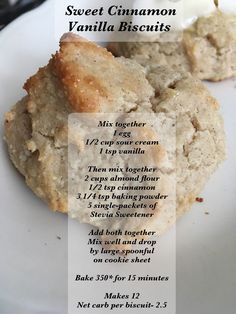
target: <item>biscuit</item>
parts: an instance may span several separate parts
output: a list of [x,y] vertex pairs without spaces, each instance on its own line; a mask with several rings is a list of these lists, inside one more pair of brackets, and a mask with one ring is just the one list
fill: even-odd
[[146,60],[150,60],[159,65],[168,65],[181,70],[188,71],[201,80],[218,81],[235,76],[236,74],[236,14],[224,14],[218,10],[216,12],[206,17],[200,17],[192,26],[188,28],[180,36],[182,40],[174,41],[139,42],[113,43],[109,45],[108,49],[113,52],[116,56],[123,56],[134,59],[141,64],[145,64]]
[[[223,120],[219,112],[219,105],[200,81],[188,73],[181,71],[176,72],[170,67],[154,65],[150,60],[145,62],[145,68],[131,60],[113,57],[107,50],[96,45],[78,38],[72,42],[67,41],[68,37],[62,39],[60,51],[54,55],[47,66],[39,70],[37,74],[29,79],[24,86],[28,95],[15,105],[11,111],[6,114],[5,121],[5,137],[12,162],[25,178],[27,184],[40,198],[44,199],[52,210],[68,213],[68,114],[75,112],[145,112],[156,113],[165,117],[176,119],[176,130],[177,144],[176,148],[177,216],[181,216],[194,203],[210,176],[225,158],[225,144]],[[156,230],[161,233],[170,225],[174,223],[175,217],[167,213],[163,213],[153,222]],[[94,224],[87,216],[82,214],[84,222]],[[104,228],[105,220],[94,225],[100,228]],[[117,228],[117,220],[114,226],[109,225],[109,229]],[[86,212],[82,207],[80,212]],[[111,224],[108,219],[106,223]]]

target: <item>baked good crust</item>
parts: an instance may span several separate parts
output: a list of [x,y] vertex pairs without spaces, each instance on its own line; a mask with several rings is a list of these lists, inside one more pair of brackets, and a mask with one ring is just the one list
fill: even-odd
[[[89,91],[88,98],[82,98],[77,90],[80,89],[80,85],[73,85],[77,71],[68,72],[70,67],[66,71],[64,80],[64,72],[58,69],[58,62],[63,63],[63,68],[67,69],[67,61],[71,67],[73,62],[82,79],[81,89],[91,85],[85,78],[85,65],[97,59],[96,46],[98,50],[98,55],[107,60],[107,52],[101,53],[101,48],[80,39],[76,43],[66,42],[64,38],[61,50],[52,59],[47,66],[39,70],[37,74],[28,80],[25,86],[28,94],[23,100],[16,104],[10,112],[6,114],[5,123],[5,136],[11,158],[18,170],[25,176],[27,184],[36,194],[47,202],[52,209],[66,213],[68,209],[67,199],[68,191],[67,157],[68,153],[68,115],[73,112],[82,112],[91,110],[88,99],[95,100],[93,88]],[[193,203],[201,191],[209,177],[225,157],[225,146],[223,122],[219,112],[219,105],[200,81],[188,73],[174,70],[165,66],[157,66],[150,60],[145,62],[145,67],[141,67],[136,62],[113,57],[108,53],[109,64],[107,68],[112,69],[112,77],[116,74],[113,70],[118,67],[118,75],[121,67],[124,72],[118,85],[114,86],[120,78],[115,78],[110,91],[109,101],[101,95],[99,106],[93,106],[92,110],[108,112],[154,112],[176,118],[177,145],[176,149],[177,167],[177,216],[181,216]],[[175,221],[175,216],[163,215],[161,219],[156,220],[156,229],[161,233]],[[101,71],[105,72],[103,63],[102,66],[96,66],[96,70],[88,68],[88,77],[93,71],[93,82],[101,79]],[[101,86],[107,86],[112,82],[109,74],[107,78],[103,76],[100,82]],[[83,58],[78,59],[74,57],[78,51],[82,54],[86,54],[86,62]],[[123,81],[125,75],[132,81],[131,85],[126,86]],[[68,90],[68,84],[72,84],[72,90]],[[67,53],[75,59],[68,59]],[[82,67],[82,77],[79,71]],[[73,77],[72,82],[68,77]],[[110,63],[115,63],[111,67]]]
[[195,76],[202,80],[219,81],[229,78],[236,75],[236,14],[227,14],[223,13],[219,10],[209,16],[200,18],[190,27],[185,30],[180,37],[183,39],[173,42],[138,42],[116,43],[111,43],[107,48],[116,56],[123,56],[134,59],[142,64],[149,60],[158,65],[168,65],[178,69],[191,72]]
[[123,96],[128,100],[125,102],[142,101],[147,100],[151,92],[150,85],[141,77],[135,77],[132,72],[138,68],[136,63],[132,68],[132,62],[122,59],[115,59],[113,55],[105,49],[78,36],[69,33],[62,37],[60,44],[60,51],[56,53],[52,60],[55,73],[61,82],[65,92],[71,105],[72,110],[76,112],[111,112],[112,108],[117,99]]
[[[34,192],[48,203],[50,208],[56,211],[68,212],[67,204],[68,180],[67,176],[68,114],[75,112],[128,112],[138,105],[145,108],[149,99],[153,94],[153,90],[145,77],[144,69],[135,62],[121,58],[115,58],[105,49],[78,36],[67,34],[62,37],[60,51],[54,55],[47,66],[42,68],[23,85],[28,95],[13,107],[12,111],[6,114],[5,121],[5,135],[10,155],[15,167],[26,177],[26,182]],[[25,135],[22,139],[21,132]],[[69,56],[74,58],[72,62]],[[31,164],[35,161],[35,167]]]

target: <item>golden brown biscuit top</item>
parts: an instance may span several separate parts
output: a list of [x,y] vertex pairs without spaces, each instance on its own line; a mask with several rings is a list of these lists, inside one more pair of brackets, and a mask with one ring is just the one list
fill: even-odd
[[73,111],[78,112],[110,112],[117,111],[117,106],[121,106],[120,111],[127,111],[124,109],[131,106],[135,107],[137,102],[148,101],[152,95],[153,91],[146,79],[142,68],[130,61],[120,58],[116,58],[109,52],[105,49],[97,45],[71,33],[67,33],[61,38],[60,49],[53,58],[53,65],[56,74],[63,85],[65,92]]

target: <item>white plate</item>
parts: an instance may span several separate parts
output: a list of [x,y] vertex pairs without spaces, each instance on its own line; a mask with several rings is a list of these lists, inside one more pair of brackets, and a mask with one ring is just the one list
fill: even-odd
[[[236,125],[235,121],[236,113],[236,82],[231,80],[219,83],[207,84],[215,97],[220,101],[224,118],[228,144],[228,159],[220,168],[210,180],[203,194],[205,202],[196,206],[177,223],[177,314],[197,314],[201,313],[216,314],[234,314],[236,306],[235,290],[236,286],[236,221],[235,217],[236,203]],[[0,243],[1,250],[0,265],[0,314],[7,314],[16,313],[20,314],[49,313],[65,314],[67,310],[67,218],[60,214],[55,214],[49,211],[44,203],[37,199],[25,185],[22,178],[12,166],[8,158],[5,145],[1,141],[1,178],[0,182],[1,200]],[[36,72],[39,67],[46,64],[50,56],[58,48],[58,40],[54,39],[53,24],[53,3],[49,1],[37,9],[24,15],[11,24],[0,33],[0,102],[1,122],[5,113],[23,94],[22,85],[29,76]],[[211,215],[204,215],[207,210]],[[60,241],[57,236],[61,237]]]

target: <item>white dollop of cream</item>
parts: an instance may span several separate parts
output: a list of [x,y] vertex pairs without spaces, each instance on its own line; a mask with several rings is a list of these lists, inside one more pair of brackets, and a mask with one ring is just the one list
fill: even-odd
[[[133,16],[133,23],[138,25],[147,24],[149,25],[154,24],[158,21],[161,23],[163,23],[171,25],[173,30],[181,31],[192,25],[198,18],[209,15],[215,12],[217,8],[214,0],[145,0],[145,2],[142,0],[135,0],[133,4],[133,8],[141,10],[142,9],[176,9],[177,15],[175,16],[171,15],[161,16],[154,15],[144,16]],[[227,13],[236,13],[236,0],[218,0],[218,7],[222,12]],[[143,35],[148,36],[153,36],[153,34],[144,31]]]
[[236,1],[234,0],[219,0],[219,4],[218,6],[221,11],[225,13],[236,13]]
[[193,23],[200,17],[209,15],[215,11],[216,10],[216,6],[215,5],[214,0],[183,0],[183,12],[182,25],[182,29],[183,29],[189,26]]
[[[142,0],[135,0],[134,3],[133,8],[138,9],[144,8],[157,9],[161,9],[168,8],[166,9],[175,8],[177,11],[177,17],[169,16],[162,16],[158,19],[168,24],[172,24],[172,28],[181,30],[189,26],[201,16],[205,16],[210,14],[216,10],[216,6],[215,5],[214,0],[146,0],[145,2]],[[143,17],[139,16],[140,17],[134,17],[135,22],[140,22],[145,20],[150,24],[156,21],[158,17],[154,16]]]

